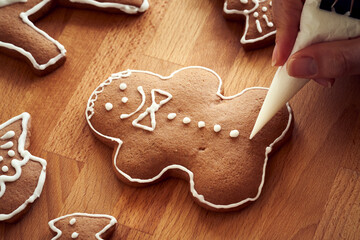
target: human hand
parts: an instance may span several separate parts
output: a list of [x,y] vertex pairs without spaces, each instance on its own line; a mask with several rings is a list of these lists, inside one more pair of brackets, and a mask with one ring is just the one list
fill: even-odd
[[309,46],[297,52],[290,56],[293,47],[299,30],[300,20],[301,14],[305,0],[273,0],[273,7],[274,17],[277,28],[276,41],[276,45],[273,52],[272,63],[275,66],[283,66],[288,59],[287,68],[288,74],[294,77],[312,79],[324,86],[330,87],[334,84],[335,78],[356,75],[360,75],[360,38],[338,41],[320,43]]

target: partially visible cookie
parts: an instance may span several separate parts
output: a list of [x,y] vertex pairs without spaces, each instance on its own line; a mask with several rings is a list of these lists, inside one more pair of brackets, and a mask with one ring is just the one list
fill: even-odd
[[33,24],[34,21],[43,16],[48,12],[58,6],[62,6],[74,8],[94,9],[109,12],[124,12],[130,14],[135,14],[143,12],[149,8],[148,0],[113,0],[109,1],[83,0],[27,0],[2,0],[0,4],[0,52],[4,53],[11,56],[19,58],[27,62],[36,74],[43,75],[50,73],[62,65],[65,61],[65,57],[66,51],[64,46]]
[[276,27],[273,20],[272,7],[272,0],[226,0],[224,4],[223,12],[225,17],[232,20],[236,20],[245,21],[245,27],[244,32],[240,41],[243,46],[245,50],[250,50],[268,46],[274,43],[276,31]]
[[41,194],[45,180],[46,174],[46,160],[33,156],[25,149],[30,145],[29,138],[30,116],[27,112],[20,115],[15,117],[0,125],[0,221],[13,222],[17,220],[28,210],[30,206]]
[[267,88],[255,87],[246,89],[233,96],[223,96],[220,92],[222,79],[213,71],[203,67],[187,67],[176,71],[169,76],[163,76],[148,71],[130,70],[114,74],[96,88],[89,99],[86,111],[86,118],[92,132],[104,143],[113,148],[113,167],[119,179],[134,186],[142,186],[157,182],[169,176],[182,178],[189,182],[190,191],[195,201],[205,208],[217,211],[227,211],[239,209],[256,200],[260,195],[265,179],[266,166],[270,155],[279,148],[290,138],[293,124],[293,116],[289,105],[284,106],[253,140],[249,140],[250,133],[267,92]]
[[109,239],[113,233],[116,227],[117,221],[113,216],[102,214],[72,213],[52,220],[48,223],[51,230],[56,233],[56,236],[52,238],[52,240],[61,239],[82,239],[86,240],[97,239],[97,240],[104,239]]

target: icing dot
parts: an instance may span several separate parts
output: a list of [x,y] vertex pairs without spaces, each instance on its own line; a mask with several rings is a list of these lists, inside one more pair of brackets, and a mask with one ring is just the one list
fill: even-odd
[[230,132],[230,137],[235,138],[239,136],[239,131],[237,130],[233,130],[231,131]]
[[272,1],[271,2],[270,0],[269,5],[272,6]]
[[71,238],[75,239],[76,238],[80,235],[76,232],[73,232],[71,236]]
[[127,87],[127,84],[125,83],[121,83],[119,86],[120,90],[124,91]]
[[240,0],[241,3],[246,4],[248,3],[248,0]]
[[113,109],[113,105],[109,102],[105,104],[105,107],[107,111],[109,111]]
[[15,152],[13,150],[9,150],[8,153],[9,158],[10,157],[14,157],[15,156]]
[[216,132],[220,132],[221,130],[221,126],[219,124],[215,124],[217,125],[214,125],[214,131]]
[[4,157],[0,156],[0,162],[4,159],[2,158]]
[[176,117],[176,113],[169,113],[167,118],[170,120],[172,120]]
[[74,225],[76,223],[76,219],[74,218],[72,218],[69,222],[70,225]]
[[9,170],[7,166],[3,166],[2,169],[2,171],[5,173],[9,171],[7,170]]
[[184,125],[185,124],[189,124],[191,121],[192,120],[188,117],[185,117],[183,120]]
[[256,18],[259,16],[258,12],[254,12],[253,16]]
[[128,98],[127,97],[123,97],[121,101],[124,103],[127,103],[128,102]]
[[205,127],[205,122],[203,121],[199,121],[198,123],[198,127],[201,128]]
[[262,11],[265,12],[268,10],[266,7],[262,7]]

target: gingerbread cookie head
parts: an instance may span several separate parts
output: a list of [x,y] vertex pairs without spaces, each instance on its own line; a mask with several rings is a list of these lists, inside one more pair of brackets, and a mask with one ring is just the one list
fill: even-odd
[[29,144],[29,126],[30,116],[28,113],[24,113],[16,117],[15,117],[0,125],[0,221],[13,222],[20,218],[29,207],[41,194],[45,179],[46,173],[46,160],[31,155],[26,149]]
[[243,46],[245,50],[250,50],[267,46],[273,44],[275,39],[276,29],[273,19],[272,10],[272,0],[226,0],[224,4],[223,10],[225,17],[235,20],[245,20],[245,25],[244,32],[240,41]]
[[167,77],[145,71],[130,70],[112,75],[94,91],[89,100],[86,115],[90,128],[101,141],[114,148],[113,165],[118,177],[125,182],[134,185],[144,185],[156,182],[168,176],[179,177],[189,181],[191,194],[198,203],[206,208],[218,211],[227,211],[240,208],[259,197],[264,181],[265,171],[269,155],[278,148],[291,135],[292,117],[290,106],[285,106],[276,116],[253,140],[249,140],[250,133],[267,91],[263,88],[251,88],[231,97],[225,97],[220,93],[221,79],[214,71],[201,67],[188,67],[179,70]]
[[130,14],[135,14],[144,12],[149,7],[148,0],[114,0],[106,2],[91,0],[4,0],[0,0],[0,52],[19,58],[25,61],[29,64],[36,74],[41,75],[47,74],[56,69],[64,63],[66,51],[63,45],[62,45],[42,30],[36,27],[32,22],[44,15],[50,10],[58,6],[62,6],[78,8],[95,9],[110,12],[124,12]]
[[56,233],[56,236],[52,238],[52,240],[61,239],[79,239],[89,240],[94,239],[98,240],[105,239],[109,239],[113,233],[115,229],[117,222],[113,216],[100,214],[75,213],[67,215],[52,220],[48,223],[51,230]]

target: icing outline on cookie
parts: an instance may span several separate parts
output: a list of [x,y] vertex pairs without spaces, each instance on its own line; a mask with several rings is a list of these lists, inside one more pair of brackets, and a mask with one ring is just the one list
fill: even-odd
[[[97,214],[79,213],[74,213],[66,215],[65,215],[52,220],[48,222],[48,224],[51,230],[54,231],[57,235],[51,239],[54,240],[58,239],[62,235],[62,231],[55,226],[55,223],[60,220],[69,217],[74,217],[79,216],[84,217],[103,218],[107,218],[110,220],[109,224],[105,226],[102,230],[95,235],[96,239],[101,240],[103,239],[100,236],[117,223],[117,220],[112,216],[104,214]],[[72,225],[74,224],[69,223]]]
[[25,112],[15,117],[0,125],[0,129],[2,129],[21,119],[23,120],[21,124],[22,128],[22,132],[18,140],[18,151],[23,160],[15,160],[15,159],[11,161],[11,166],[15,168],[17,174],[10,176],[0,175],[0,199],[4,194],[6,190],[6,182],[13,182],[19,179],[22,171],[21,167],[25,165],[29,160],[39,162],[42,166],[42,170],[39,177],[38,182],[33,194],[21,205],[16,209],[12,212],[8,214],[0,214],[0,221],[2,221],[10,219],[21,212],[26,208],[28,204],[33,203],[36,199],[40,197],[42,191],[46,176],[46,167],[47,163],[44,159],[31,155],[25,148],[26,139],[27,135],[27,128],[30,117],[30,113]]
[[270,145],[265,148],[265,157],[262,172],[261,182],[258,188],[258,191],[255,197],[249,197],[238,202],[226,205],[222,204],[215,204],[208,201],[200,193],[199,195],[195,188],[194,177],[194,173],[182,165],[176,164],[169,165],[161,170],[159,174],[152,178],[148,179],[133,178],[126,173],[120,170],[116,164],[116,160],[123,142],[121,139],[105,135],[97,131],[91,124],[90,120],[94,113],[94,106],[99,94],[104,90],[104,87],[110,85],[113,80],[128,77],[133,73],[144,73],[158,77],[163,80],[171,79],[176,73],[188,69],[202,69],[210,72],[218,78],[219,82],[219,86],[216,93],[222,100],[229,100],[237,97],[252,89],[257,89],[268,90],[268,88],[262,87],[255,87],[247,88],[236,94],[231,96],[225,96],[221,94],[222,79],[216,72],[208,68],[199,66],[189,66],[176,70],[168,76],[163,76],[149,71],[137,70],[128,70],[113,74],[96,88],[91,95],[88,101],[85,113],[86,119],[89,126],[95,133],[104,138],[119,143],[115,153],[113,156],[113,164],[117,172],[120,174],[130,182],[137,183],[151,183],[161,178],[163,174],[169,170],[174,169],[180,170],[187,173],[189,177],[190,191],[192,193],[193,197],[203,204],[215,209],[229,209],[238,207],[250,201],[256,201],[260,196],[265,180],[265,176],[268,159],[268,156],[271,152],[274,145],[283,139],[290,128],[293,116],[292,115],[292,110],[288,102],[286,105],[289,115],[287,126],[283,131],[281,135],[274,140]]

